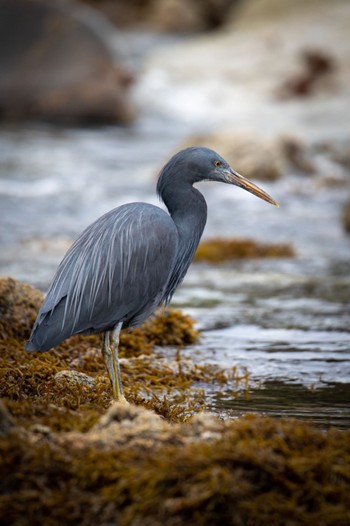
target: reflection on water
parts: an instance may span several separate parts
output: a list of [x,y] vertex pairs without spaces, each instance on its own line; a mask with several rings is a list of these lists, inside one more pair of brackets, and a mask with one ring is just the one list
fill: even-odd
[[[184,308],[194,316],[203,332],[201,343],[183,352],[198,360],[216,363],[229,368],[234,365],[250,373],[249,398],[243,393],[234,399],[227,393],[212,393],[208,401],[218,413],[234,416],[246,411],[258,411],[266,414],[296,416],[327,425],[350,427],[349,403],[350,353],[350,244],[341,227],[339,212],[346,197],[342,187],[319,187],[315,178],[301,180],[294,173],[278,181],[264,185],[267,191],[282,204],[279,210],[240,190],[224,185],[204,183],[200,187],[208,202],[209,214],[206,235],[248,237],[266,242],[288,242],[294,246],[298,257],[293,260],[260,260],[234,263],[221,266],[193,265],[183,285],[175,295],[173,303]],[[29,282],[45,290],[60,260],[71,242],[82,229],[104,212],[124,202],[142,200],[158,204],[155,192],[155,174],[184,133],[183,125],[145,117],[132,129],[111,128],[90,130],[55,129],[39,126],[28,126],[22,129],[8,128],[0,130],[0,198],[1,232],[0,272]]]
[[213,394],[208,405],[211,409],[220,414],[236,417],[248,412],[277,417],[295,417],[323,427],[335,426],[344,429],[349,428],[350,422],[350,410],[349,406],[350,394],[350,384],[332,383],[320,386],[316,389],[308,389],[303,384],[284,382],[280,380],[265,381],[261,386],[251,388],[248,396],[240,396],[233,398],[218,394]]
[[206,265],[193,266],[184,285],[179,291],[175,299],[179,306],[183,304],[198,321],[203,331],[200,344],[184,352],[200,362],[207,362],[230,368],[236,365],[241,372],[250,372],[248,390],[237,391],[237,386],[228,387],[227,392],[212,392],[209,401],[209,407],[216,412],[234,417],[246,412],[256,412],[277,416],[292,416],[305,419],[324,426],[334,425],[344,428],[350,427],[350,307],[350,261],[331,263],[329,258],[322,263],[314,256],[314,260],[299,258],[292,261],[262,261],[235,263],[214,269]]

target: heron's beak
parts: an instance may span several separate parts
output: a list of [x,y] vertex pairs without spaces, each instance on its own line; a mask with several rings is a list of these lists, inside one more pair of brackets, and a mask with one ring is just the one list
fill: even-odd
[[258,197],[278,207],[279,205],[271,196],[252,182],[233,170],[231,169],[223,172],[225,180],[227,183],[235,185],[244,189]]

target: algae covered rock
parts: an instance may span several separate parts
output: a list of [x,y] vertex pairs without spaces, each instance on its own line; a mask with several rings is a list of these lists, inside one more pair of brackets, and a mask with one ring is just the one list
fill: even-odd
[[246,239],[229,239],[215,238],[202,241],[198,247],[194,259],[197,262],[206,262],[214,264],[235,260],[258,258],[287,258],[294,257],[294,250],[290,245],[284,244],[266,244],[258,243],[252,240]]
[[42,293],[29,285],[18,281],[10,277],[0,277],[0,338],[10,338],[25,339],[29,338],[30,333],[43,298]]
[[56,373],[54,378],[56,382],[70,383],[74,385],[84,385],[90,387],[94,387],[94,379],[88,375],[77,371],[67,370],[63,370],[57,373]]
[[[85,431],[111,403],[112,394],[101,353],[101,335],[74,335],[47,353],[28,353],[23,349],[43,298],[42,294],[34,288],[10,278],[0,278],[0,311],[1,315],[0,350],[0,394],[8,410],[18,423],[27,427],[33,425],[44,425],[56,430],[80,429]],[[212,366],[199,366],[191,362],[182,363],[179,351],[183,346],[196,342],[199,335],[191,318],[177,310],[169,309],[160,309],[155,316],[151,317],[144,325],[133,331],[122,331],[120,349],[123,382],[127,398],[135,403],[147,405],[172,421],[187,418],[197,405],[196,392],[191,386],[196,382],[222,382],[227,376]],[[165,357],[160,350],[161,346],[172,346],[174,356]],[[171,405],[181,398],[181,404]]]
[[[0,409],[0,523],[4,525],[63,524],[93,524],[97,526],[138,524],[155,526],[228,524],[232,525],[311,524],[329,526],[348,523],[350,504],[350,431],[321,430],[302,422],[253,416],[246,416],[234,421],[225,421],[204,412],[193,416],[204,404],[196,405],[193,382],[226,382],[231,379],[224,372],[209,366],[196,366],[181,359],[181,354],[177,349],[171,361],[160,354],[151,338],[153,321],[149,319],[148,327],[140,328],[137,339],[138,352],[132,356],[132,339],[121,363],[126,396],[133,404],[111,403],[111,390],[99,349],[99,338],[95,336],[73,336],[52,352],[28,354],[23,350],[23,339],[28,332],[29,318],[34,317],[41,300],[41,293],[8,277],[1,280],[1,306],[9,328],[0,339],[0,395],[4,399]],[[156,318],[155,342],[168,344],[170,339],[159,337],[179,318],[185,324],[179,313],[173,316],[167,312],[164,325]],[[147,354],[139,352],[142,335],[148,343]],[[146,398],[142,393],[148,389],[159,394]],[[179,332],[173,341],[178,344]]]
[[235,526],[246,524],[261,526],[310,524],[328,526],[347,524],[349,518],[350,462],[349,432],[330,430],[325,432],[302,422],[253,416],[225,422],[206,413],[195,417],[189,423],[172,425],[144,408],[114,404],[100,420],[86,433],[70,432],[53,433],[42,427],[26,430],[19,428],[9,429],[7,435],[0,437],[0,466],[2,477],[0,504],[0,524],[97,524],[142,524],[156,526],[225,524]]
[[162,308],[157,311],[156,315],[150,318],[143,326],[143,330],[147,338],[149,338],[155,345],[166,346],[181,346],[193,344],[197,341],[199,334],[195,327],[194,319],[177,309],[167,308]]

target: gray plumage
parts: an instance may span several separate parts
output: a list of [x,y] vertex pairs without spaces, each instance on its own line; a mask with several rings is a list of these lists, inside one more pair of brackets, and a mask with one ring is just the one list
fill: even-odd
[[[76,333],[90,333],[110,330],[122,320],[124,327],[140,325],[165,298],[165,289],[176,255],[178,240],[176,229],[170,217],[161,209],[145,203],[131,203],[112,210],[90,225],[74,243],[59,266],[37,318],[30,341],[36,350],[45,351],[57,345],[69,336]],[[166,259],[161,255],[166,254]]]
[[156,191],[167,207],[169,214],[158,207],[145,203],[131,203],[115,208],[92,223],[73,244],[60,264],[36,319],[29,342],[25,348],[29,351],[46,351],[55,346],[71,335],[79,333],[113,332],[117,328],[134,327],[145,321],[159,305],[168,303],[187,271],[200,240],[207,219],[207,207],[203,196],[192,184],[202,180],[218,181],[240,186],[271,203],[276,204],[272,198],[249,181],[232,170],[224,159],[208,148],[196,147],[183,150],[173,156],[160,173]]

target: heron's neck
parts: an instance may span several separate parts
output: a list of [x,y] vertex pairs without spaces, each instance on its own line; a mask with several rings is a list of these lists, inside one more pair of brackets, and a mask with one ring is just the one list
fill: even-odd
[[175,206],[168,207],[169,212],[179,231],[179,235],[197,238],[197,244],[198,244],[206,223],[207,215],[207,207],[206,202],[202,194],[197,189],[191,186],[179,195],[179,200]]
[[204,229],[206,223],[207,213],[207,207],[205,199],[201,193],[190,185],[188,187],[180,190],[176,189],[176,199],[173,198],[167,199],[165,195],[164,202],[178,230],[179,240],[178,251],[174,270],[169,283],[168,294],[170,298],[177,287],[182,281],[191,263]]
[[170,191],[163,195],[163,200],[174,222],[178,229],[181,241],[185,243],[191,239],[192,241],[196,240],[198,245],[206,223],[207,215],[207,207],[206,202],[202,194],[190,184],[176,189],[176,193]]

